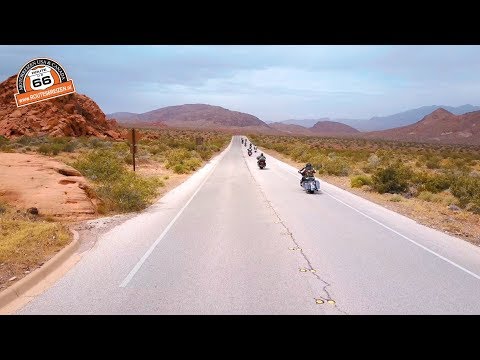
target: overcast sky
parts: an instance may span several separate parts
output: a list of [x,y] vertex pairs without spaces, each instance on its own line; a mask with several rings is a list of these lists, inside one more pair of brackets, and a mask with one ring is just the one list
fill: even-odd
[[58,46],[0,46],[0,81],[18,72],[25,63],[36,57],[49,57],[61,64],[75,84],[77,92],[85,94],[97,102],[105,113],[122,111],[144,112],[166,106],[190,103],[204,103],[253,114],[265,121],[327,117],[334,118],[365,118],[386,115],[426,105],[446,105],[457,106],[465,104],[480,105],[480,46],[361,46],[235,46],[231,45],[215,46],[104,46]]

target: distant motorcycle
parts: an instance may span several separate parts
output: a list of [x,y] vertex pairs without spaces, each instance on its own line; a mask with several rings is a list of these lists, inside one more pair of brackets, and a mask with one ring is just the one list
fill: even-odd
[[249,150],[247,151],[249,156],[253,155],[252,154],[252,150],[251,149],[247,149]]
[[257,166],[258,165],[260,169],[264,169],[266,166],[266,160],[260,159],[262,160],[258,160],[257,162]]
[[318,180],[313,177],[307,177],[301,184],[301,185],[307,193],[312,194],[320,190],[320,184]]

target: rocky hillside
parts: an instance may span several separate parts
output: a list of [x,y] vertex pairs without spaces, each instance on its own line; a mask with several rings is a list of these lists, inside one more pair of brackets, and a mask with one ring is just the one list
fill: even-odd
[[108,120],[97,104],[87,96],[76,93],[20,107],[16,106],[14,95],[16,91],[16,74],[0,84],[0,135],[7,137],[48,135],[56,137],[61,136],[93,136],[101,138],[108,138],[117,139],[121,138],[121,132],[115,120]]
[[170,127],[209,128],[217,129],[236,128],[245,128],[263,130],[269,131],[269,127],[262,121],[253,115],[236,111],[232,111],[221,107],[204,104],[184,104],[186,105],[171,106],[162,108],[148,112],[139,114],[131,113],[115,113],[107,115],[110,118],[115,118],[122,124],[150,125],[157,124],[166,125]]
[[271,128],[293,135],[308,135],[312,136],[315,135],[310,129],[300,125],[293,124],[289,124],[282,122],[276,122],[268,124]]
[[390,140],[426,142],[472,145],[480,145],[480,111],[471,112],[461,115],[456,115],[442,108],[434,111],[416,123],[411,125],[382,131],[371,132],[364,135],[369,138],[378,138]]
[[314,126],[309,129],[316,134],[333,135],[337,135],[352,134],[359,133],[358,130],[348,125],[342,123],[331,121],[318,121]]

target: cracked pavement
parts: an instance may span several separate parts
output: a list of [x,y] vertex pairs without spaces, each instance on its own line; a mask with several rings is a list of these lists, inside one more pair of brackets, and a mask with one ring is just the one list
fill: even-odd
[[[84,252],[79,262],[61,279],[18,312],[22,314],[337,314],[480,314],[480,280],[439,257],[443,257],[476,274],[480,274],[480,248],[420,225],[413,221],[321,181],[322,192],[314,195],[306,194],[299,185],[299,176],[293,168],[269,156],[267,150],[267,167],[263,171],[257,168],[255,156],[249,157],[239,137],[235,137],[226,151],[146,210],[102,234],[92,247]],[[419,242],[420,246],[407,241],[406,237]],[[420,247],[431,249],[437,256]]]

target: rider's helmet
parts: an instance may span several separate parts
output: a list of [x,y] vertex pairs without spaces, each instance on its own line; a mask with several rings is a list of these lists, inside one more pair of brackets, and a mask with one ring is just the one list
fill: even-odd
[[307,168],[311,168],[312,167],[311,163],[307,163],[305,167]]
[[260,156],[264,156],[262,152],[260,155]]

